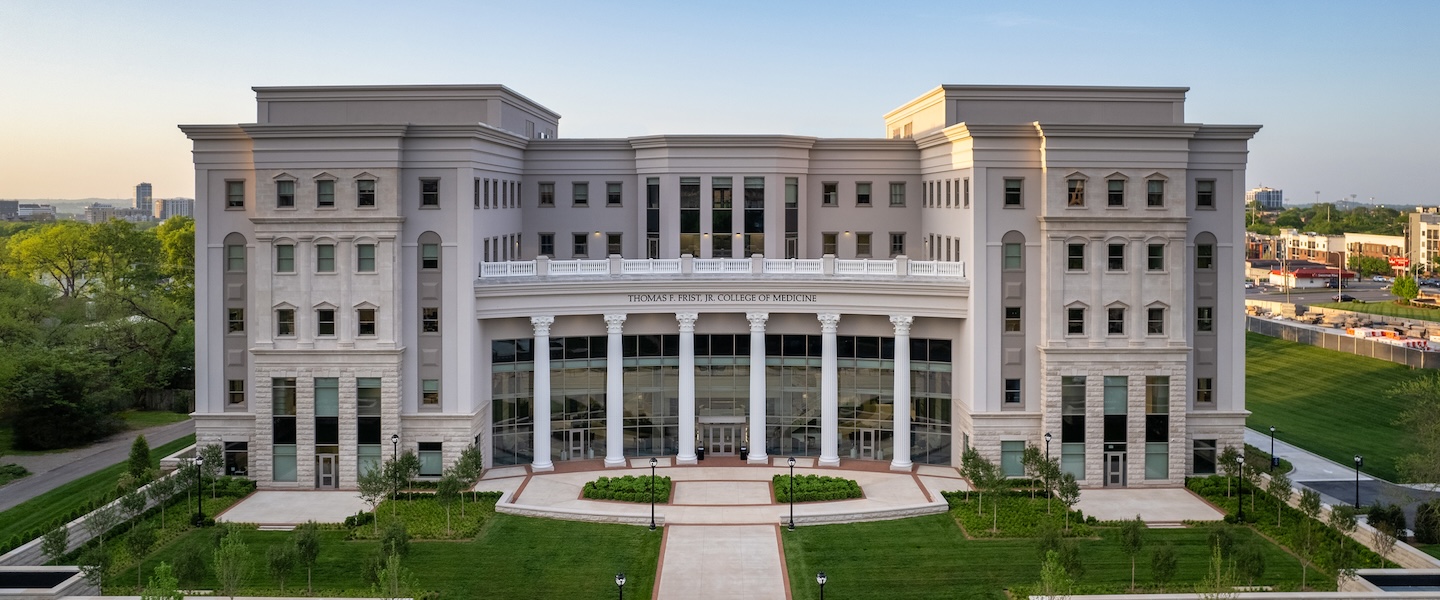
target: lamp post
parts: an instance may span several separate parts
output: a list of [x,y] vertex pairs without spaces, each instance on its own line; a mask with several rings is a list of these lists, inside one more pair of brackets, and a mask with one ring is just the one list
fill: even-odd
[[1043,437],[1046,445],[1046,459],[1049,460],[1050,456],[1050,443],[1052,439],[1052,435],[1050,432],[1046,432]]
[[1355,485],[1354,508],[1358,511],[1360,507],[1359,485],[1360,469],[1363,465],[1363,456],[1358,454],[1354,456],[1355,472]]
[[204,462],[203,458],[198,455],[198,451],[194,463],[197,485],[196,495],[197,505],[197,512],[194,521],[194,525],[198,527],[203,525],[205,518],[202,502],[203,495],[202,480],[202,466]]
[[622,572],[620,572],[615,575],[615,582],[617,586],[619,593],[619,599],[623,600],[623,591],[626,580],[625,574]]
[[1237,455],[1236,459],[1238,480],[1237,485],[1237,521],[1243,524],[1243,495],[1244,475],[1243,471],[1244,467],[1244,459],[1243,455]]
[[816,580],[819,586],[820,595],[819,593],[820,600],[824,600],[824,587],[827,581],[827,577],[823,571],[817,573]]
[[794,531],[795,527],[794,520],[794,471],[795,461],[794,457],[790,457],[787,461],[789,467],[790,475],[789,484],[790,482],[790,491],[789,495],[790,505],[790,514],[788,527],[789,531]]
[[1270,441],[1270,469],[1271,473],[1278,464],[1279,460],[1275,453],[1274,443],[1275,439],[1274,437],[1276,429],[1273,425],[1269,427]]
[[650,493],[651,515],[649,530],[654,531],[656,527],[655,516],[655,500],[654,496],[655,480],[655,471],[657,464],[657,459],[653,457],[649,459],[649,464],[652,471],[650,485]]
[[[392,500],[398,500],[399,483],[398,446],[399,437],[398,434],[392,434],[391,440],[392,442],[392,479],[393,493]],[[392,511],[393,513],[393,504]]]

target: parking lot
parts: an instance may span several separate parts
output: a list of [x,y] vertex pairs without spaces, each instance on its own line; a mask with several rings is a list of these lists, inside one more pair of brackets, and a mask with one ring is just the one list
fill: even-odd
[[[1348,282],[1343,286],[1343,294],[1368,302],[1393,301],[1396,297],[1389,292],[1389,283],[1370,281],[1352,283]],[[1294,288],[1289,291],[1289,300],[1294,303],[1308,303],[1331,302],[1342,290],[1327,288]],[[1283,287],[1264,285],[1245,290],[1247,298],[1283,301],[1286,297],[1286,291]],[[1427,287],[1421,291],[1440,294],[1440,287]]]

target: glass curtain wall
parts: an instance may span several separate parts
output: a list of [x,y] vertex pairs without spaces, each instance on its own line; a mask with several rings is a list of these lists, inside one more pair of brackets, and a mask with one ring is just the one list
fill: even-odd
[[840,456],[855,459],[884,460],[893,456],[893,428],[894,338],[837,336],[838,414],[838,451]]
[[914,463],[947,465],[951,464],[952,430],[951,414],[953,377],[950,340],[911,339],[911,458]]
[[552,460],[571,460],[590,459],[605,455],[606,435],[605,421],[606,405],[606,364],[607,336],[550,338],[551,372]]
[[820,427],[821,336],[766,334],[766,398],[766,454],[786,456],[818,456],[820,452]]
[[534,459],[533,438],[534,427],[533,416],[533,340],[529,339],[492,340],[492,444],[491,455],[494,466],[532,463]]
[[678,453],[678,411],[679,335],[639,335],[622,337],[624,384],[624,454],[628,456],[655,456],[672,455]]

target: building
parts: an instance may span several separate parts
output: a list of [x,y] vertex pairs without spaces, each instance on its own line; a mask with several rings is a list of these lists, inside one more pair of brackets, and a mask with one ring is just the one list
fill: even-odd
[[1285,250],[1287,260],[1307,260],[1334,267],[1344,267],[1345,253],[1345,235],[1328,235],[1311,232],[1300,232],[1295,229],[1282,229],[1279,237]]
[[149,211],[130,208],[118,208],[107,204],[93,203],[84,209],[82,219],[91,224],[99,224],[113,219],[117,219],[133,223],[147,223],[151,221]]
[[1276,269],[1271,271],[1268,279],[1265,283],[1284,288],[1298,289],[1307,288],[1318,288],[1330,286],[1347,285],[1358,281],[1358,273],[1333,267],[1312,267],[1308,266],[1300,267],[1291,265],[1287,268]]
[[142,182],[136,186],[135,191],[134,203],[132,209],[138,209],[147,210],[151,208],[153,199],[152,191],[152,187],[150,183]]
[[153,201],[153,211],[152,215],[155,220],[163,221],[175,216],[180,216],[193,217],[194,203],[194,199],[188,198],[170,198],[168,199],[158,199]]
[[1402,275],[1407,271],[1410,261],[1406,251],[1406,241],[1404,236],[1345,233],[1345,265],[1349,268],[1353,257],[1377,258],[1388,262],[1391,266],[1392,275]]
[[19,218],[19,200],[0,200],[0,219],[7,220],[14,220]]
[[1254,203],[1258,210],[1267,211],[1279,211],[1284,209],[1283,204],[1283,190],[1274,189],[1262,186],[1246,191],[1245,200],[1247,204]]
[[53,221],[57,214],[54,206],[45,204],[23,203],[17,204],[17,216],[20,221]]
[[1409,221],[1405,238],[1407,255],[1419,272],[1432,273],[1436,270],[1435,265],[1440,262],[1440,207],[1416,207],[1415,212],[1408,213]]
[[870,459],[905,471],[917,463],[958,465],[962,449],[971,445],[1016,476],[1025,445],[1043,446],[1089,486],[1176,486],[1187,474],[1213,472],[1217,449],[1241,444],[1244,419],[1243,196],[1247,143],[1259,126],[1193,124],[1184,121],[1185,88],[942,85],[887,114],[877,138],[829,139],[789,135],[653,135],[616,139],[559,138],[559,115],[504,86],[257,87],[258,123],[181,126],[196,149],[197,431],[200,442],[225,445],[227,472],[250,475],[267,488],[353,487],[356,476],[398,450],[416,452],[429,478],[473,442],[491,464],[550,470],[557,461],[592,460],[619,467],[632,457],[663,456],[688,464],[700,454],[746,454],[754,464],[785,456],[816,456],[820,465]]

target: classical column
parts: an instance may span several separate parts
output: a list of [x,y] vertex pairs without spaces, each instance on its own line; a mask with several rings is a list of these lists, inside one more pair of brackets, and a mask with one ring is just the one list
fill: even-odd
[[750,333],[749,400],[750,404],[749,421],[749,453],[748,464],[764,464],[768,462],[766,451],[766,416],[765,329],[768,313],[747,313],[746,317],[750,325]]
[[695,313],[680,313],[675,315],[679,324],[679,425],[678,438],[679,446],[677,458],[677,464],[696,464],[695,442],[696,442],[694,325],[699,315]]
[[607,329],[606,398],[606,455],[604,463],[606,467],[623,467],[626,463],[623,453],[623,360],[622,333],[623,324],[626,319],[626,314],[605,314],[604,318]]
[[910,355],[910,330],[914,317],[906,315],[891,315],[890,322],[894,325],[893,420],[893,445],[891,470],[908,471],[912,469],[911,454],[911,400]]
[[532,471],[537,472],[552,471],[554,467],[551,458],[551,374],[549,350],[550,328],[554,321],[554,316],[535,316],[530,318],[534,331],[534,341],[533,345],[534,359],[533,385],[534,395],[532,401],[534,417],[533,421],[534,441],[533,445],[534,459]]
[[816,315],[821,324],[822,338],[821,405],[821,454],[819,460],[820,466],[839,466],[838,447],[838,373],[836,332],[841,315],[833,313],[823,313]]

